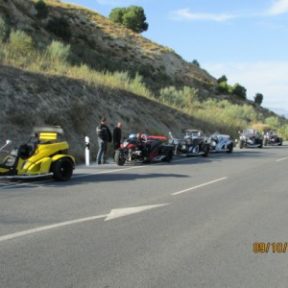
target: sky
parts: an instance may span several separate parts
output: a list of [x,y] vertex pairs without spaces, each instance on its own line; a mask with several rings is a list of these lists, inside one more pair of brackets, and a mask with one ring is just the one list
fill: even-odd
[[134,5],[143,7],[149,26],[148,31],[141,33],[144,37],[175,50],[181,57],[190,62],[197,60],[202,68],[206,70],[213,76],[217,78],[226,75],[229,84],[239,83],[247,89],[247,98],[253,100],[256,93],[262,93],[264,97],[262,106],[272,109],[279,114],[288,116],[288,4],[288,0],[172,0],[65,0],[64,2],[74,3],[91,9],[107,17],[113,8]]

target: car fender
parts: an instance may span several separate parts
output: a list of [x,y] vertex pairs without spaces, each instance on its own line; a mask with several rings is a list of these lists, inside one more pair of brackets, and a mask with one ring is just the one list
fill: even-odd
[[75,165],[75,158],[73,156],[66,154],[58,154],[56,155],[55,155],[51,157],[52,161],[52,164],[59,160],[63,158],[67,158],[70,159],[73,164],[74,167]]

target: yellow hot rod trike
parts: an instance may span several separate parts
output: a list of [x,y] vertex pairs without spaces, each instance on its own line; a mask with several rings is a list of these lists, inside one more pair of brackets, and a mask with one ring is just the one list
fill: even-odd
[[[73,174],[73,170],[75,167],[75,161],[74,157],[68,154],[69,144],[65,141],[58,140],[63,133],[62,127],[43,127],[41,128],[34,128],[33,135],[27,142],[12,150],[9,154],[4,156],[0,163],[0,180],[3,175],[6,178],[32,178],[52,175],[55,180],[64,181],[69,180]],[[2,150],[12,142],[8,140],[4,146],[0,150]]]

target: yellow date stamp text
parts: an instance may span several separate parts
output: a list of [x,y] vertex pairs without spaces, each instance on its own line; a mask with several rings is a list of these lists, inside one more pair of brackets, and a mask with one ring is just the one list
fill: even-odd
[[281,254],[288,253],[288,242],[254,242],[253,245],[253,252],[258,254],[275,253]]

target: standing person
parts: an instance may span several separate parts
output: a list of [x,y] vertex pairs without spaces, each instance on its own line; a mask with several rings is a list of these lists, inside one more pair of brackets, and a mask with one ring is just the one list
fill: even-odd
[[122,132],[121,127],[122,129],[122,123],[120,122],[119,121],[113,131],[113,143],[114,151],[116,151],[119,147],[120,149],[121,140],[122,136]]
[[98,125],[96,129],[96,133],[98,138],[98,145],[99,149],[97,155],[97,164],[104,164],[105,162],[105,156],[107,149],[107,145],[112,139],[111,132],[107,125],[106,124],[106,119],[104,116],[101,120],[100,125]]

